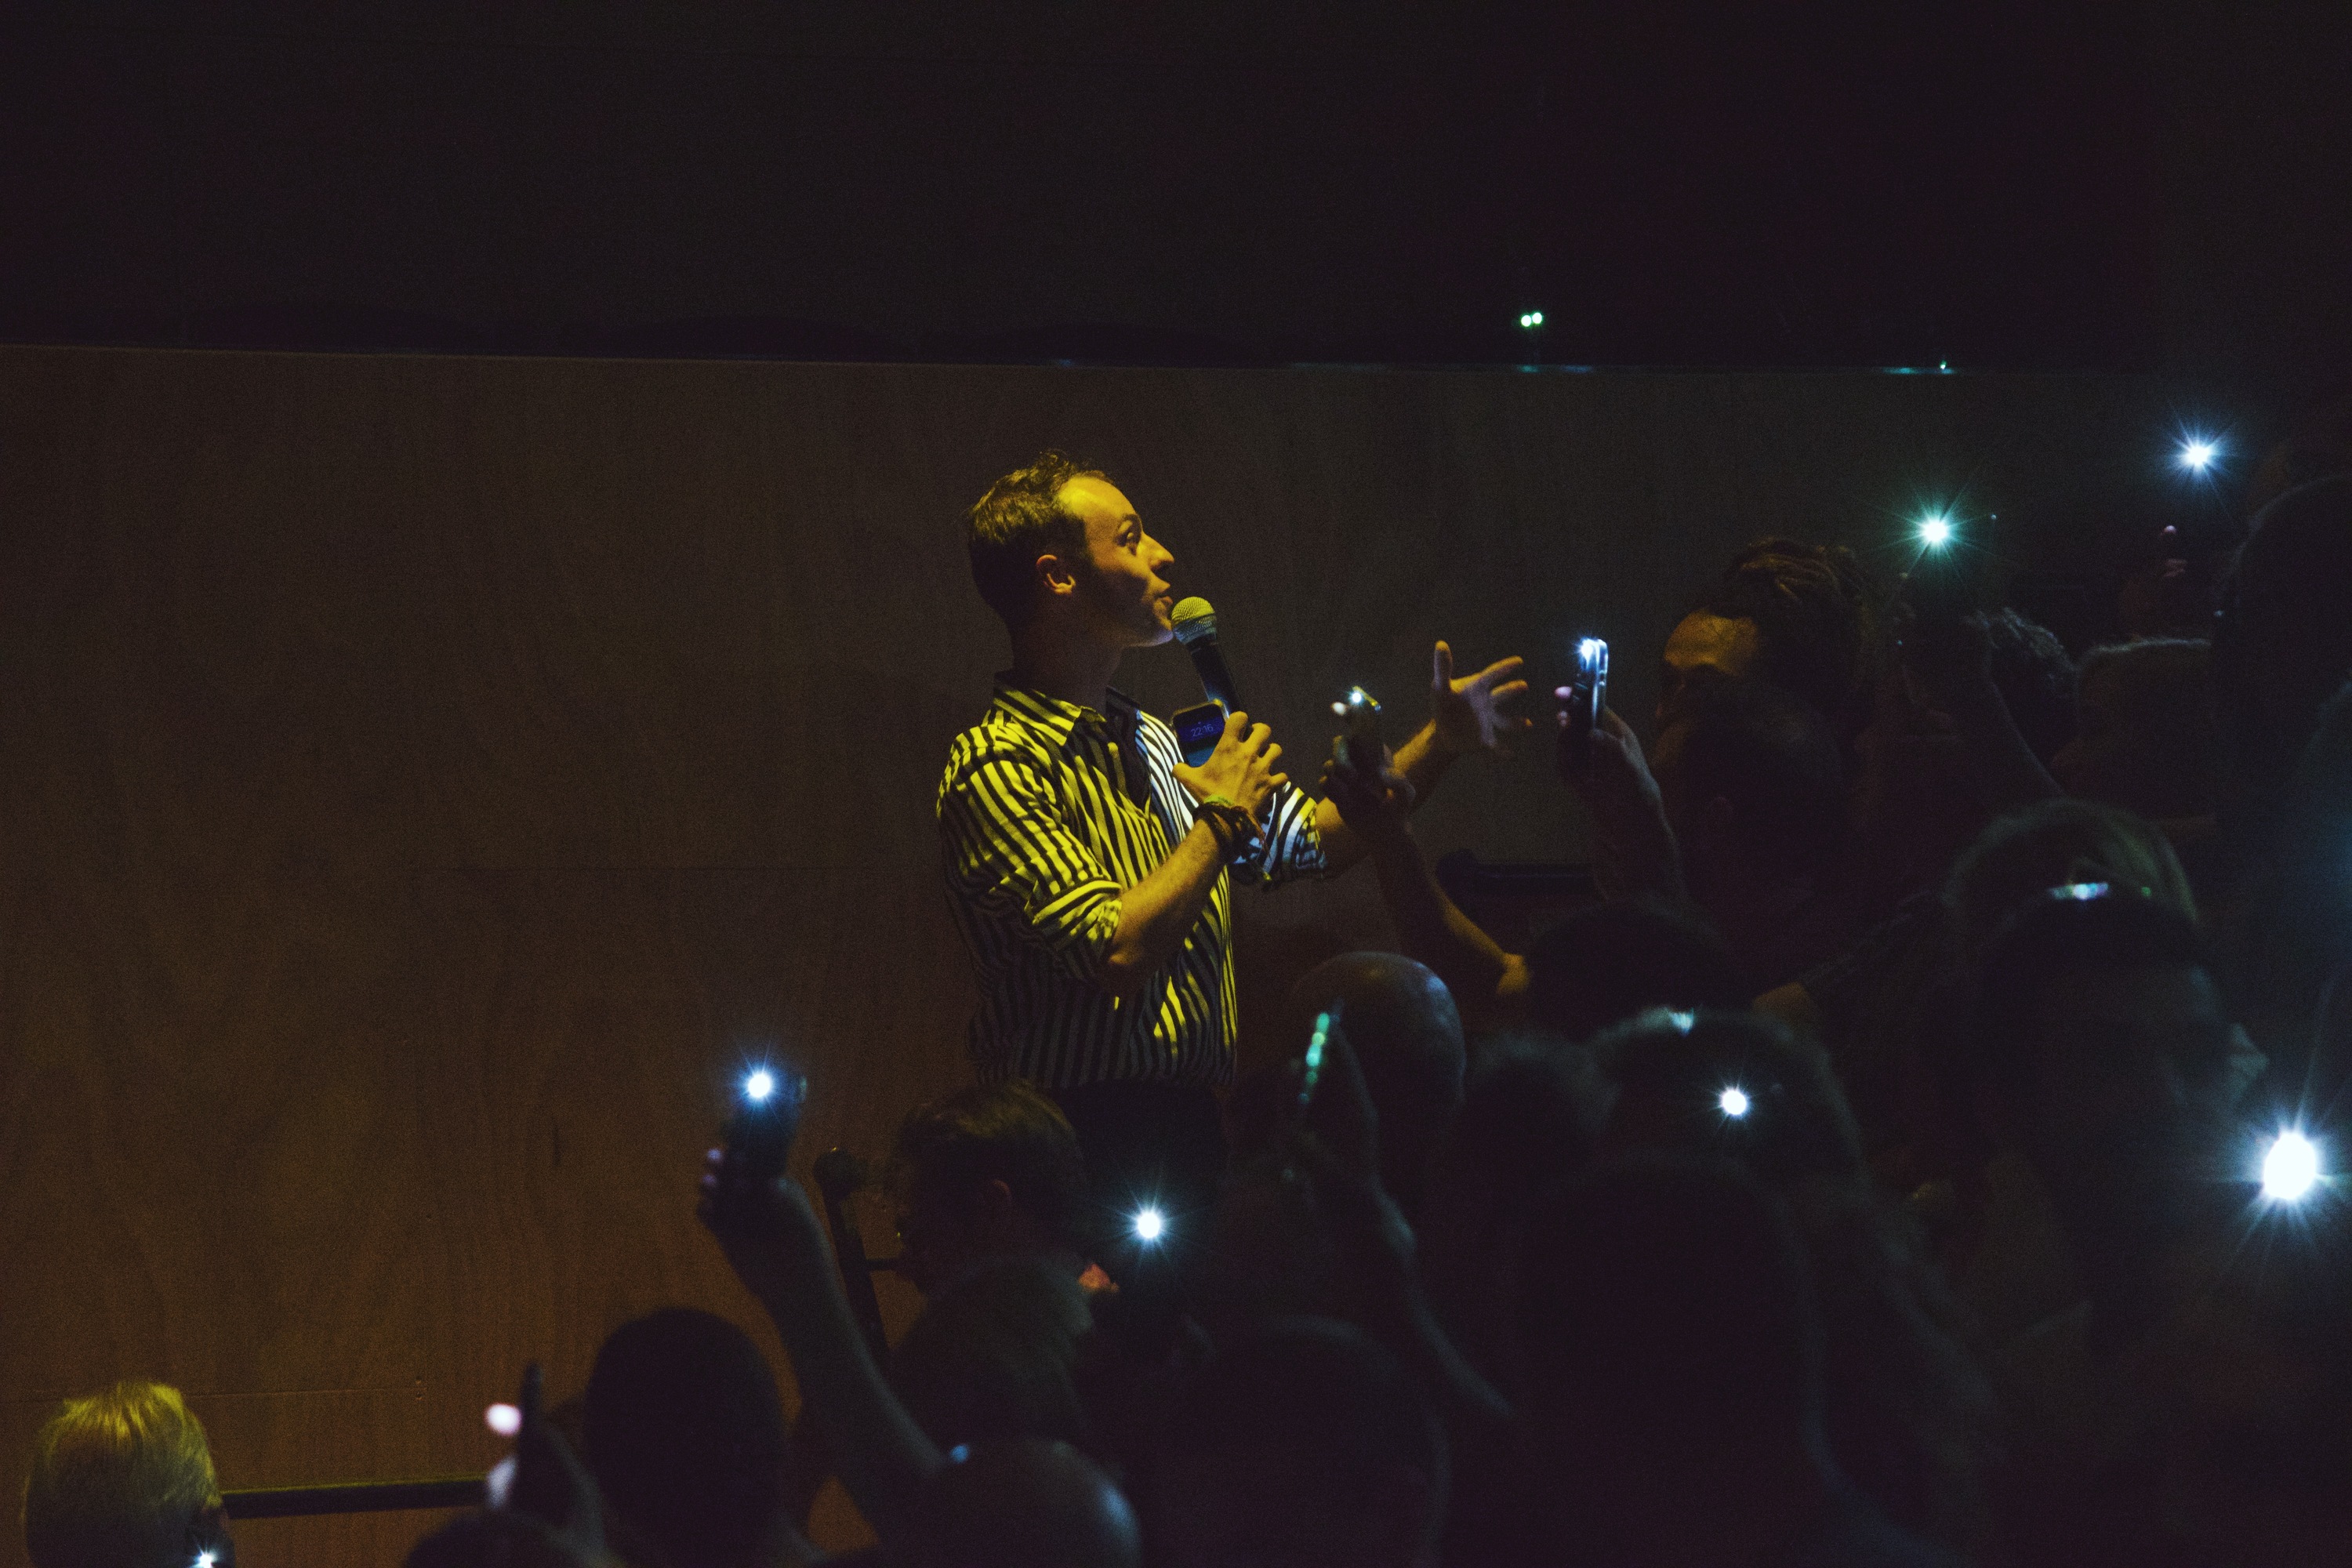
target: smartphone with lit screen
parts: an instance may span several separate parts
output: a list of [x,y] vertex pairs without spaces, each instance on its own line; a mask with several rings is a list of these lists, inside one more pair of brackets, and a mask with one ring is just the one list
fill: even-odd
[[1228,713],[1222,703],[1209,701],[1179,710],[1170,721],[1186,764],[1196,768],[1204,765],[1213,752],[1224,731]]

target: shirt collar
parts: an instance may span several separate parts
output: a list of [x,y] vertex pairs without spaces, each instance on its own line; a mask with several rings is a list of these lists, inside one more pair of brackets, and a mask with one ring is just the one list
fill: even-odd
[[1113,740],[1123,742],[1136,731],[1139,710],[1132,699],[1114,688],[1106,689],[1105,713],[1037,690],[1012,685],[1012,670],[997,672],[995,703],[997,709],[1030,727],[1050,735],[1057,747],[1067,742],[1074,731],[1082,727],[1104,730]]

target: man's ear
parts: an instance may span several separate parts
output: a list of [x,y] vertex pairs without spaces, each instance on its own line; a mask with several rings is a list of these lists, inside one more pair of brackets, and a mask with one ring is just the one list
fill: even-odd
[[1076,573],[1071,563],[1060,555],[1049,552],[1037,555],[1034,563],[1034,581],[1040,593],[1045,595],[1066,595],[1076,591]]

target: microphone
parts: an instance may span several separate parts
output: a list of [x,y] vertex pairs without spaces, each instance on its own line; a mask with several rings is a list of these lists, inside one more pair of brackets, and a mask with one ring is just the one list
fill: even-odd
[[1217,619],[1213,607],[1207,600],[1193,595],[1178,602],[1171,614],[1175,635],[1190,654],[1208,698],[1223,705],[1228,713],[1241,710],[1234,682],[1217,647]]

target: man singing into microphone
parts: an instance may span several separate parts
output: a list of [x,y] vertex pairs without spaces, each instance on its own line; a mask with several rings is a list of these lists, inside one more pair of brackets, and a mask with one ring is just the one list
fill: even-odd
[[[1214,1089],[1232,1083],[1235,1032],[1230,874],[1266,886],[1345,868],[1362,850],[1330,803],[1311,800],[1287,782],[1266,726],[1233,713],[1213,755],[1198,769],[1185,765],[1172,731],[1109,686],[1125,650],[1171,640],[1173,554],[1147,533],[1133,504],[1102,474],[1051,451],[997,481],[970,512],[968,548],[978,590],[1010,629],[1014,656],[982,721],[954,740],[937,807],[950,901],[985,993],[967,1040],[982,1081],[1021,1076],[1053,1096],[1076,1130],[1098,1205],[1151,1205],[1165,1215],[1170,1237],[1212,1201],[1225,1152]],[[1531,723],[1501,709],[1527,688],[1514,658],[1455,681],[1446,644],[1437,644],[1432,721],[1396,752],[1391,787],[1424,799],[1453,758],[1475,750],[1500,752]]]

